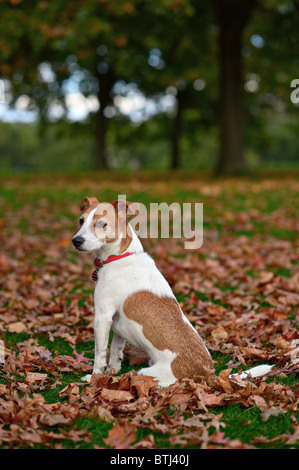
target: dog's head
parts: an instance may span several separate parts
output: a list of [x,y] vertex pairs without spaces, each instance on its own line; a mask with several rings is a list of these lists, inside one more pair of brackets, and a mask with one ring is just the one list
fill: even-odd
[[113,201],[112,203],[101,203],[94,197],[86,197],[82,200],[80,208],[83,213],[79,220],[80,229],[72,240],[74,246],[78,251],[88,252],[100,250],[106,244],[110,244],[114,243],[119,246],[119,253],[125,250],[132,238],[132,233],[128,224],[128,217],[137,214],[139,205],[128,201],[120,200]]

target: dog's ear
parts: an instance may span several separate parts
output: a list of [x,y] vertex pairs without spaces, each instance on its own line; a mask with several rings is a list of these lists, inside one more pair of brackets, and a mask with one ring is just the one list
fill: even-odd
[[94,197],[84,197],[82,201],[81,202],[80,208],[82,212],[87,210],[90,206],[99,204],[99,201]]
[[127,217],[135,215],[138,215],[139,211],[139,204],[140,203],[121,200],[116,200],[111,203],[114,207],[116,212],[120,215]]

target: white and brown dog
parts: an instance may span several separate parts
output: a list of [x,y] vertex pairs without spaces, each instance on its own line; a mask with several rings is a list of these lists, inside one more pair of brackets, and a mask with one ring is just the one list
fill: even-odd
[[[136,214],[137,204],[126,201],[114,201],[110,204],[100,202],[94,197],[85,197],[81,203],[81,211],[84,212],[80,219],[80,229],[73,239],[73,245],[78,251],[96,253],[95,263],[99,271],[93,275],[95,281],[97,277],[94,295],[95,313],[94,322],[95,344],[95,353],[93,373],[100,373],[114,369],[115,373],[120,372],[124,346],[126,341],[146,352],[150,359],[150,366],[139,370],[139,374],[156,377],[160,386],[167,386],[182,378],[192,378],[197,381],[205,381],[218,389],[218,383],[212,359],[202,339],[183,313],[168,283],[157,268],[152,258],[144,251],[140,241],[127,220],[128,216]],[[264,375],[270,371],[271,366],[259,366],[241,374],[242,379],[249,373],[253,376]],[[111,344],[109,361],[107,366],[107,348],[111,327],[114,333]],[[81,379],[89,382],[92,375],[87,375]]]

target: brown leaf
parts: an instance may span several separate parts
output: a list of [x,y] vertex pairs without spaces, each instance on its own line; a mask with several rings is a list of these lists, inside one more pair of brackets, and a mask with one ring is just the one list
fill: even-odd
[[27,372],[26,378],[26,382],[31,383],[43,381],[46,379],[48,374],[43,373]]
[[285,411],[279,408],[270,408],[263,411],[260,416],[261,416],[262,421],[266,422],[269,418],[271,416],[277,416],[282,413],[285,413]]
[[134,425],[127,422],[121,424],[117,423],[113,426],[113,428],[109,431],[107,439],[103,439],[104,443],[108,446],[117,449],[126,449],[131,448],[131,444],[136,440],[136,434]]
[[156,388],[158,386],[158,382],[152,377],[139,375],[135,375],[131,377],[131,390],[135,389],[139,397],[145,397],[149,396],[150,391],[152,388]]
[[252,401],[263,413],[268,407],[268,406],[265,400],[262,396],[254,395],[252,395],[249,400],[252,404]]
[[272,272],[261,272],[259,275],[259,284],[266,284],[272,280],[274,276],[274,273]]
[[206,393],[202,391],[201,393],[204,403],[207,407],[212,406],[216,406],[221,404],[225,395],[226,394],[218,394],[210,393]]
[[142,439],[137,443],[134,446],[135,448],[140,449],[151,449],[156,448],[154,436],[151,434],[146,437],[147,438]]
[[50,426],[60,425],[69,424],[73,421],[69,418],[65,418],[63,415],[59,414],[42,414],[40,417],[40,422],[43,424]]
[[285,444],[289,445],[298,443],[299,441],[299,426],[297,425],[293,434],[289,436],[285,443]]
[[43,442],[43,439],[41,434],[37,432],[31,432],[23,431],[25,432],[21,432],[19,436],[20,440],[23,441],[27,442],[31,444],[39,444]]
[[127,355],[130,365],[135,366],[141,364],[142,364],[148,360],[149,358],[147,354],[143,351],[135,347],[131,347],[129,351],[128,350]]
[[192,396],[192,392],[188,393],[177,393],[172,395],[169,400],[168,403],[172,405],[173,407],[182,412],[186,410],[186,409],[190,403],[190,400]]
[[214,340],[221,341],[226,341],[228,337],[228,333],[225,330],[222,325],[219,325],[212,331],[211,336]]
[[74,383],[70,383],[59,392],[58,395],[61,397],[65,396],[69,396],[70,401],[77,401],[78,397],[80,391],[78,385]]
[[266,350],[262,350],[254,347],[241,347],[240,350],[244,356],[244,357],[249,358],[253,358],[266,359],[268,358],[268,354]]
[[98,408],[97,413],[100,419],[107,422],[112,421],[114,419],[111,413],[108,408],[105,408],[101,406],[98,406]]
[[218,378],[220,384],[224,391],[228,393],[232,393],[233,391],[232,386],[230,381],[229,376],[231,373],[232,369],[227,369],[221,371]]
[[26,329],[26,327],[24,323],[20,321],[19,322],[11,323],[8,326],[8,330],[9,332],[18,333],[24,332]]
[[134,397],[131,392],[127,391],[117,390],[112,390],[104,388],[101,391],[101,397],[111,403],[115,404],[119,404],[127,402],[129,402],[134,399]]

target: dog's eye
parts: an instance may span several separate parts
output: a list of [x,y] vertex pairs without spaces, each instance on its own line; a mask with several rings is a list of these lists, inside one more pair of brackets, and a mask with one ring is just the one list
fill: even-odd
[[84,218],[82,216],[79,220],[79,225],[82,226],[84,222]]
[[106,223],[102,220],[101,220],[97,222],[97,227],[100,228],[104,229],[107,225],[107,223]]

